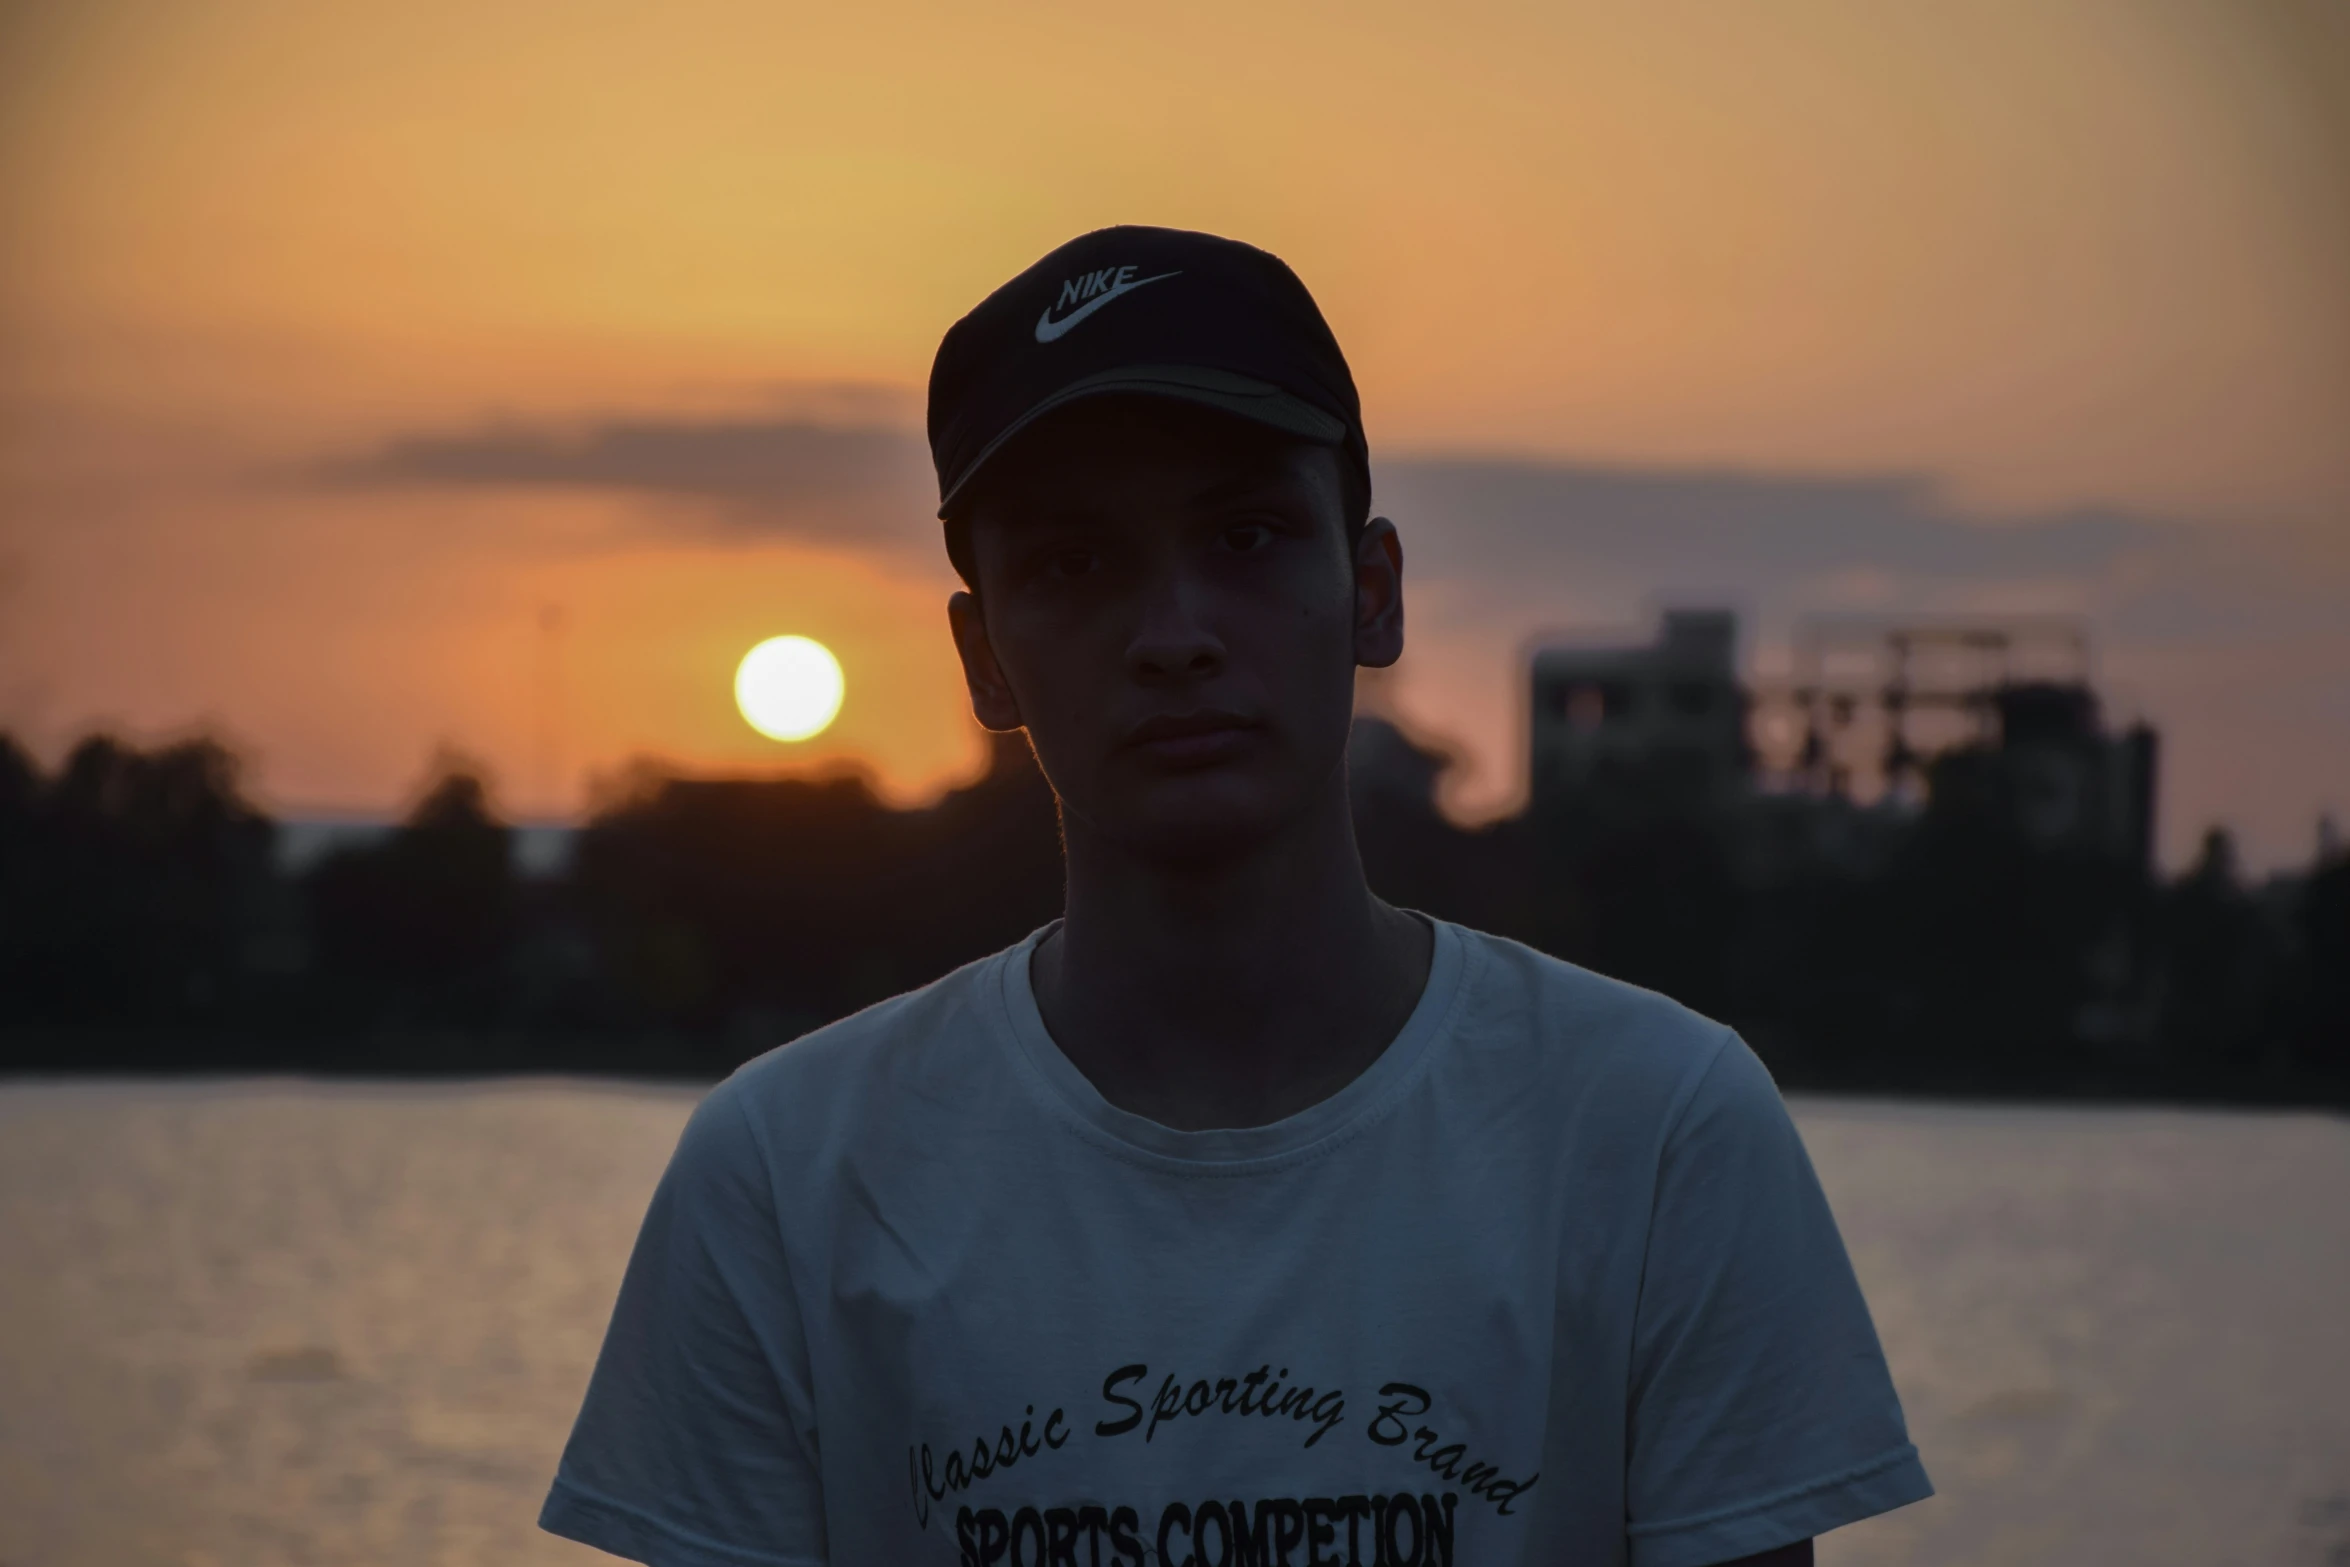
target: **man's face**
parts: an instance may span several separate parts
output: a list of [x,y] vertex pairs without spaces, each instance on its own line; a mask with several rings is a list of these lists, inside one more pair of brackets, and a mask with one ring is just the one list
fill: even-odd
[[1101,398],[1075,405],[1026,432],[993,463],[968,518],[978,595],[958,594],[950,610],[978,715],[991,729],[1025,726],[1066,813],[1088,828],[1150,857],[1199,858],[1238,850],[1296,819],[1337,783],[1350,723],[1355,665],[1391,662],[1400,651],[1399,559],[1391,527],[1377,523],[1363,551],[1349,551],[1338,454],[1164,398]]

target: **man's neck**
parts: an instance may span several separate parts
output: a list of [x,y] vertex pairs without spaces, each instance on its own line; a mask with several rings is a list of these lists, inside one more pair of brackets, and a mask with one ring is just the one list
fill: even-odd
[[1157,864],[1067,823],[1068,905],[1064,924],[1034,954],[1031,979],[1046,1025],[1064,1052],[1111,1104],[1181,1130],[1261,1125],[1296,1113],[1340,1090],[1373,1062],[1406,1021],[1425,987],[1433,945],[1429,926],[1375,898],[1365,880],[1342,793],[1335,800],[1245,853],[1211,863]]

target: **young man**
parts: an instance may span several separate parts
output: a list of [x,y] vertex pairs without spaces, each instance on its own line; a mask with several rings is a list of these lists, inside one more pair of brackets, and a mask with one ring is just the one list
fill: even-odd
[[1494,938],[1387,906],[1366,887],[1350,825],[1344,757],[1356,666],[1392,664],[1403,648],[1402,553],[1394,525],[1370,516],[1367,450],[1350,371],[1303,285],[1271,255],[1204,234],[1122,227],[1080,237],[1001,288],[946,334],[931,379],[930,432],[959,592],[948,606],[976,714],[992,730],[1025,729],[1062,806],[1067,913],[1020,944],[749,1063],[699,1106],[651,1206],[543,1526],[660,1567],[1106,1567],[1474,1567],[1808,1561],[1814,1534],[1929,1494],[1858,1288],[1799,1139],[1764,1068],[1730,1032],[1667,1001]]

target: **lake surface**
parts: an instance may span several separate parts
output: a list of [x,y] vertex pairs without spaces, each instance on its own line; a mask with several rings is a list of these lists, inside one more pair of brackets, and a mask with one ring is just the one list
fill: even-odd
[[[696,1093],[566,1081],[448,1087],[271,1083],[0,1085],[0,1563],[6,1567],[581,1566],[607,1557],[536,1533],[534,1515],[586,1377],[640,1212]],[[1865,1284],[1939,1498],[1829,1537],[1820,1554],[1831,1567],[1990,1564],[2350,1567],[2350,1120],[2311,1116],[1917,1106],[1813,1100],[1795,1106]]]

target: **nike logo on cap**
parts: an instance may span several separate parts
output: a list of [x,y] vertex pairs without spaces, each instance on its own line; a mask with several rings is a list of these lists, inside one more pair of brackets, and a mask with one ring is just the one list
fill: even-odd
[[[1040,316],[1035,329],[1036,342],[1047,343],[1056,340],[1114,299],[1154,282],[1179,275],[1178,270],[1143,278],[1135,278],[1136,266],[1124,266],[1095,271],[1064,282],[1058,300]],[[1054,320],[1054,310],[1073,305],[1078,307],[1058,320]]]

